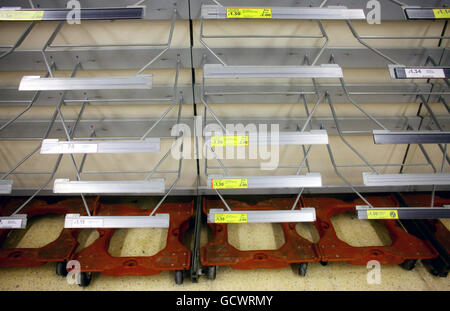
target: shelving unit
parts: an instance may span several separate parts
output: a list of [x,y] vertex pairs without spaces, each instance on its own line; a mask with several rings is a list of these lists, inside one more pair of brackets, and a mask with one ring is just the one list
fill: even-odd
[[[182,157],[179,161],[178,170],[166,171],[166,175],[175,174],[176,178],[166,191],[165,178],[152,178],[174,147],[170,148],[153,169],[137,173],[147,174],[144,180],[84,180],[83,168],[88,154],[97,153],[105,154],[160,153],[160,140],[171,136],[148,137],[174,107],[178,107],[178,116],[174,123],[180,121],[183,102],[183,97],[178,88],[179,69],[183,66],[179,55],[174,59],[175,79],[170,96],[147,98],[143,100],[165,103],[169,103],[168,107],[159,119],[146,127],[142,136],[135,141],[120,137],[99,137],[95,128],[91,126],[89,137],[77,136],[78,125],[83,121],[83,113],[91,103],[87,95],[87,90],[152,90],[152,75],[142,74],[161,58],[170,49],[178,10],[173,5],[170,27],[166,44],[133,44],[133,47],[156,48],[160,51],[145,61],[139,68],[134,76],[77,78],[76,75],[81,68],[85,69],[84,62],[77,57],[70,77],[54,77],[54,68],[60,68],[58,60],[49,61],[54,58],[48,55],[48,50],[59,49],[72,51],[81,48],[97,49],[108,48],[121,48],[125,44],[79,44],[59,45],[53,43],[62,30],[69,9],[11,10],[3,9],[1,13],[4,20],[10,21],[21,20],[33,20],[32,25],[37,21],[60,21],[46,42],[41,52],[47,71],[46,77],[32,76],[23,76],[18,91],[35,91],[34,96],[25,109],[2,125],[1,132],[13,126],[16,121],[31,108],[41,95],[49,91],[60,91],[58,103],[39,146],[21,160],[12,168],[2,176],[2,192],[10,193],[12,189],[12,180],[5,180],[39,150],[41,154],[59,154],[47,181],[35,191],[31,195],[11,216],[14,221],[18,222],[16,215],[53,180],[64,154],[70,155],[76,175],[76,180],[62,179],[54,179],[53,192],[59,194],[79,194],[82,198],[87,216],[67,215],[65,226],[69,228],[77,228],[81,225],[86,228],[97,228],[101,222],[107,227],[116,226],[120,228],[126,227],[161,226],[168,227],[168,215],[155,214],[158,208],[176,185],[181,176]],[[159,194],[164,196],[147,217],[138,216],[109,216],[105,218],[91,215],[84,194]],[[129,8],[81,9],[80,16],[81,20],[98,20],[143,19],[145,6]],[[84,98],[76,104],[81,106],[76,121],[70,125],[65,119],[61,109],[66,103],[66,96],[69,91],[84,91]],[[16,43],[1,57],[10,62],[15,61],[6,56],[13,53],[30,33],[30,25]],[[62,127],[65,140],[48,138],[58,118]],[[82,154],[82,161],[77,165],[73,154]],[[1,224],[7,226],[8,218],[4,217]],[[24,228],[26,221],[16,227]],[[177,142],[179,137],[172,137]],[[182,141],[179,148],[183,148]]]
[[[0,195],[21,195],[27,198],[6,215],[0,212],[0,230],[26,229],[33,204],[41,195],[77,195],[84,209],[56,208],[65,215],[64,232],[69,235],[85,228],[95,228],[101,235],[92,245],[78,252],[73,249],[57,257],[60,265],[70,257],[83,262],[89,267],[83,268],[84,286],[89,285],[91,273],[98,272],[110,275],[151,275],[166,270],[175,271],[176,284],[182,284],[185,270],[189,269],[194,283],[203,274],[214,280],[218,264],[241,268],[278,268],[299,263],[299,274],[304,277],[309,262],[343,261],[360,265],[373,258],[383,258],[385,264],[401,264],[420,259],[432,260],[441,252],[395,225],[397,221],[422,219],[431,220],[450,217],[450,206],[435,193],[450,190],[449,154],[450,130],[449,88],[450,68],[447,27],[450,12],[445,1],[412,1],[381,0],[382,22],[417,23],[432,21],[440,35],[365,35],[363,26],[368,10],[361,1],[326,0],[293,1],[289,0],[228,0],[224,6],[216,0],[95,1],[81,1],[80,21],[135,20],[142,23],[154,37],[164,37],[164,43],[128,43],[124,37],[116,43],[56,43],[64,33],[67,14],[66,1],[42,0],[7,1],[0,10],[0,22],[24,25],[11,43],[0,47],[0,72],[27,72],[15,87],[0,87],[0,107],[20,107],[19,112],[0,122],[0,142],[37,142],[35,146],[0,175]],[[385,254],[375,247],[353,248],[333,236],[331,216],[348,211],[354,212],[359,219],[377,219],[401,236]],[[109,256],[107,246],[117,228],[167,228],[170,245],[156,256],[121,258]],[[227,240],[227,224],[280,223],[287,242],[279,250],[246,252],[235,249]],[[297,151],[288,154],[296,163],[281,163],[274,168],[257,156],[235,164],[226,163],[223,151],[253,151],[260,147],[277,148],[291,145]],[[132,163],[132,154],[143,154],[149,162],[156,159],[156,164],[144,169],[86,169],[86,162],[97,153],[101,158],[119,154]],[[355,136],[381,150],[382,145],[406,146],[402,161],[378,163],[365,156],[363,146],[351,141]],[[143,211],[133,206],[107,206],[90,195],[161,196],[151,209]],[[178,186],[188,159],[181,157],[169,168],[162,168],[173,152],[183,153],[186,139],[191,140],[196,158],[189,164],[195,178],[190,187]],[[277,26],[277,33],[248,34],[216,27],[222,33],[209,33],[211,24],[228,25],[245,21]],[[422,199],[413,207],[391,196],[380,199],[367,193],[380,192],[397,193],[428,191],[429,204]],[[295,195],[272,203],[247,204],[227,195],[263,195]],[[124,117],[128,105],[147,107],[159,104],[162,113],[156,117]],[[321,235],[318,244],[307,241],[294,231],[297,222],[313,223]],[[232,45],[232,40],[275,40],[316,42],[311,45]],[[41,48],[24,48],[39,26],[46,23],[51,31]],[[16,187],[11,178],[16,175],[49,177],[36,187]],[[49,159],[55,155],[51,168],[31,171],[24,168],[33,156]],[[253,106],[259,104],[281,105],[292,104],[294,109],[280,109],[279,116],[263,115]],[[350,193],[360,198],[349,202],[305,196],[317,193]],[[113,116],[86,117],[87,108],[106,107],[123,108]],[[203,212],[214,235],[206,247],[199,247]],[[192,216],[195,224],[192,253],[181,241]],[[181,24],[185,28],[189,46],[173,46],[175,27]],[[381,111],[381,105],[393,103],[418,109],[414,115],[404,109],[391,114]],[[50,118],[23,118],[35,107],[52,107]],[[420,44],[412,46],[376,45],[372,41],[392,41],[421,40]],[[174,76],[173,84],[158,84],[160,69],[170,69]],[[195,203],[167,203],[166,198],[176,195],[195,197]],[[166,23],[167,33],[153,33],[148,21]],[[64,158],[74,168],[69,176],[57,176]],[[343,44],[332,40],[337,23],[345,29]],[[417,146],[422,162],[409,161],[413,146]],[[174,133],[181,122],[192,130],[192,134]],[[80,71],[104,70],[99,76],[80,76]],[[237,110],[222,117],[224,106],[240,105]],[[290,20],[299,21],[298,29],[285,29]],[[0,266],[8,266],[6,251],[0,255]],[[180,84],[182,74],[190,77],[191,83]],[[218,244],[226,259],[215,257]],[[354,169],[364,168],[355,183]],[[70,108],[74,117],[66,117],[64,108]],[[348,106],[358,114],[346,115]],[[163,148],[167,141],[173,142],[168,151]],[[380,110],[374,113],[371,105],[380,105]],[[116,76],[110,70],[127,71]],[[118,176],[110,180],[94,176]],[[310,165],[315,157],[321,165]],[[302,22],[311,22],[306,31]],[[332,184],[330,174],[339,181]],[[312,155],[320,147],[324,152]]]

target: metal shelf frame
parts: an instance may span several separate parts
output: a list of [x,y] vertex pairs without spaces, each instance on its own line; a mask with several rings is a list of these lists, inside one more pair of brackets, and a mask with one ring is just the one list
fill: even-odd
[[[89,136],[84,139],[76,136],[77,128],[83,118],[83,114],[90,104],[90,99],[86,96],[75,104],[80,107],[76,121],[69,127],[62,112],[68,90],[81,90],[111,88],[111,79],[115,79],[120,82],[119,88],[123,88],[123,83],[132,82],[125,88],[132,89],[138,89],[142,86],[147,89],[151,87],[151,78],[140,81],[143,72],[148,69],[171,48],[171,44],[177,13],[173,8],[167,43],[163,44],[138,44],[134,46],[147,47],[161,47],[161,52],[149,60],[139,68],[135,76],[121,78],[76,78],[76,74],[82,67],[82,62],[75,62],[70,78],[54,78],[54,71],[57,67],[56,61],[50,62],[46,54],[49,48],[100,48],[122,46],[122,44],[106,45],[53,45],[54,40],[60,32],[64,22],[60,22],[49,37],[41,51],[48,73],[36,83],[28,87],[19,86],[19,91],[28,90],[35,90],[33,98],[21,112],[0,126],[0,132],[11,126],[22,116],[30,110],[41,94],[49,90],[61,90],[56,107],[43,136],[39,140],[40,144],[0,177],[2,192],[10,192],[12,181],[5,180],[40,149],[42,154],[54,153],[59,155],[51,172],[27,172],[31,174],[46,174],[50,177],[20,206],[11,215],[12,219],[54,179],[64,154],[69,154],[76,176],[76,181],[56,179],[54,186],[54,193],[66,193],[79,194],[83,201],[87,216],[82,217],[92,217],[84,193],[151,193],[164,195],[151,211],[148,220],[143,223],[136,219],[136,224],[140,223],[148,226],[159,225],[152,221],[154,214],[177,184],[181,176],[182,156],[178,161],[178,169],[162,171],[158,169],[176,146],[182,151],[183,147],[183,140],[179,141],[180,136],[147,138],[174,107],[178,107],[177,118],[171,126],[180,122],[183,103],[183,95],[178,88],[178,83],[181,60],[177,57],[175,69],[175,76],[170,97],[152,98],[152,102],[167,103],[168,107],[156,121],[147,125],[143,134],[139,139],[130,141],[122,137],[105,138],[97,136],[96,127],[91,127]],[[87,172],[83,171],[88,153],[124,153],[147,152],[160,152],[160,138],[172,138],[174,142],[171,147],[151,170],[140,171],[133,173],[145,174],[145,179],[134,181],[89,181],[81,179]],[[47,140],[55,124],[57,119],[63,129],[64,141]],[[122,225],[120,216],[113,219],[103,220],[109,225],[114,224],[120,226],[132,227],[133,219],[127,219]],[[156,174],[166,175],[175,174],[176,178],[166,191],[164,178],[151,178]],[[98,220],[84,219],[74,221],[80,223],[87,223],[93,226],[98,225]],[[77,164],[73,154],[82,153],[81,162]],[[21,43],[29,33],[30,26],[19,40]],[[14,48],[8,51],[8,55],[13,52],[20,44],[15,44]],[[114,89],[118,88],[116,84],[112,82]],[[2,222],[6,223],[7,218]]]
[[[329,96],[327,98],[337,131],[341,139],[353,153],[357,155],[364,165],[372,172],[363,174],[365,186],[395,186],[432,185],[431,201],[430,205],[433,209],[436,187],[436,185],[450,185],[450,175],[445,171],[446,164],[450,164],[450,160],[447,153],[447,138],[440,123],[429,104],[430,96],[426,99],[424,94],[418,93],[415,101],[419,100],[420,106],[425,108],[433,121],[434,129],[429,128],[424,132],[422,128],[423,123],[419,125],[418,131],[411,131],[411,125],[407,126],[406,131],[402,132],[392,132],[378,120],[372,116],[360,106],[350,97],[347,98],[370,120],[383,130],[373,131],[375,143],[377,143],[378,135],[382,135],[386,141],[394,138],[393,144],[408,144],[408,150],[410,144],[417,144],[427,163],[420,164],[420,166],[427,166],[431,168],[434,174],[404,174],[403,169],[411,164],[406,164],[407,151],[401,164],[384,164],[384,166],[396,166],[400,167],[399,174],[390,174],[386,175],[382,174],[377,170],[376,166],[383,166],[383,164],[370,164],[359,151],[346,140],[344,136],[346,132],[341,130],[337,116],[332,101]],[[349,164],[341,165],[336,164],[333,154],[331,146],[327,145],[329,156],[335,172],[337,176],[363,200],[367,204],[367,208],[371,210],[375,207],[357,190],[355,185],[351,184],[344,176],[339,169],[343,167],[357,167],[362,165],[353,165]],[[433,143],[438,145],[442,154],[442,160],[440,165],[440,169],[436,168],[429,155],[423,146],[424,140],[425,136],[428,143]],[[398,141],[398,136],[408,137],[407,141]],[[446,108],[447,106],[445,100],[440,95],[439,99]],[[429,213],[428,218],[435,218],[437,213]],[[345,81],[341,79],[344,90],[345,90]],[[448,88],[448,82],[446,78],[445,82]],[[408,215],[406,212],[400,215]],[[334,59],[329,60],[334,63]]]
[[[387,55],[378,48],[374,47],[367,42],[367,40],[405,40],[409,39],[432,40],[439,40],[439,48],[443,40],[450,39],[450,36],[446,36],[444,32],[438,36],[396,36],[370,35],[360,35],[349,19],[346,23],[355,38],[362,45],[377,55],[383,58],[387,63],[392,78],[397,79],[428,79],[432,78],[439,79],[444,79],[448,87],[448,79],[450,76],[450,68],[447,64],[444,66],[439,65],[435,60],[431,54],[427,55],[425,63],[422,67],[415,64],[405,64],[400,62],[392,57]],[[440,48],[445,52],[446,48]],[[427,65],[431,62],[431,66]],[[447,28],[444,25],[444,30]]]

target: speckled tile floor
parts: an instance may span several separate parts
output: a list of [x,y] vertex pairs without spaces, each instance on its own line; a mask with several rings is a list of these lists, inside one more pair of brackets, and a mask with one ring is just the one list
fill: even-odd
[[[324,267],[317,263],[309,265],[306,277],[299,277],[294,269],[290,268],[267,270],[236,270],[226,267],[219,267],[216,281],[211,281],[203,277],[195,284],[186,279],[182,286],[175,285],[173,273],[165,272],[155,276],[141,277],[134,276],[120,277],[110,277],[96,274],[90,286],[86,288],[68,284],[65,279],[55,275],[55,263],[33,268],[12,268],[0,270],[0,290],[420,290],[450,290],[450,278],[438,278],[429,274],[420,262],[413,271],[406,271],[398,266],[381,266],[381,285],[369,285],[366,280],[368,269],[363,266],[355,266],[344,263],[331,263]],[[154,229],[121,229],[114,235],[109,251],[113,256],[142,255],[152,255],[164,247],[166,230]],[[242,250],[263,248],[276,249],[283,243],[282,231],[279,225],[267,224],[229,225],[229,239],[232,244]],[[390,242],[382,228],[372,222],[358,220],[348,214],[336,216],[332,221],[340,238],[355,246],[372,245],[382,245]],[[14,232],[3,247],[39,247],[51,241],[57,237],[63,225],[63,216],[47,216],[31,221],[28,230]],[[298,233],[312,241],[318,239],[314,227],[303,224],[297,226]],[[89,245],[96,238],[96,230],[83,230],[79,240],[84,245]],[[209,230],[205,227],[202,232],[202,244],[206,242]],[[450,226],[447,219],[445,225]]]

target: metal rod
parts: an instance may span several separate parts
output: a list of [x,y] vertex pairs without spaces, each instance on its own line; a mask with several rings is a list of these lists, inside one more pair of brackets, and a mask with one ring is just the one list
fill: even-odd
[[301,189],[296,198],[292,206],[291,210],[294,210],[304,190],[304,188],[301,188]]
[[42,49],[41,52],[42,55],[46,66],[51,78],[54,78],[53,73],[46,56],[45,52],[47,48],[54,40],[64,24],[64,21],[60,21],[57,26],[45,44]]
[[141,68],[136,74],[137,75],[141,74],[144,71],[163,55],[166,51],[170,49],[171,44],[173,35],[176,17],[177,13],[177,9],[174,9],[173,11],[171,23],[171,27],[169,33],[169,35],[166,48],[164,49],[156,56]]
[[333,118],[334,122],[336,126],[336,129],[341,139],[358,157],[370,168],[376,173],[379,174],[378,170],[375,169],[356,149],[346,140],[342,134],[340,127],[339,122],[337,118],[335,110],[330,98],[330,96],[326,92],[326,96]]
[[339,177],[356,193],[369,207],[373,207],[370,203],[370,202],[365,199],[356,189],[339,171],[336,166],[336,165],[332,152],[330,145],[326,145],[329,155],[331,162],[334,168],[334,170],[338,177]]
[[374,48],[364,41],[361,38],[354,27],[353,26],[350,20],[346,20],[346,22],[355,38],[363,45],[365,46],[380,56],[387,60],[391,63],[393,64],[400,65],[400,64],[388,56],[378,50]]
[[34,21],[30,23],[25,30],[21,35],[14,45],[9,48],[10,49],[6,51],[1,54],[0,55],[0,59],[4,58],[5,57],[15,51],[23,42],[31,31],[35,25],[36,24]]
[[[36,91],[38,92],[35,92],[32,99],[27,106],[27,107],[14,117],[0,127],[0,131],[1,131],[6,128],[19,118],[29,110],[30,110],[33,105],[39,97],[41,93],[41,91]],[[50,73],[47,70],[45,77],[48,77]],[[52,66],[54,65],[53,63]]]

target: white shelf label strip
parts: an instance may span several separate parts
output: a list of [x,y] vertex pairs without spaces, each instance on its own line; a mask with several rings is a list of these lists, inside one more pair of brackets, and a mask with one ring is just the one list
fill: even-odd
[[[278,210],[244,211],[226,211],[222,209],[212,209],[209,211],[207,219],[209,223],[274,223],[297,222],[314,222],[316,218],[315,208],[306,207],[299,210],[284,210],[276,211]],[[241,216],[241,220],[236,221],[236,217],[232,217],[233,215],[237,216]]]
[[12,191],[13,180],[0,180],[0,194],[10,194]]
[[27,215],[21,214],[18,215],[6,217],[0,217],[0,229],[25,229],[27,224]]
[[140,76],[120,77],[103,77],[81,78],[46,78],[38,76],[23,76],[19,86],[19,91],[40,91],[63,90],[90,90],[113,89],[152,89],[152,75],[138,75]]
[[128,141],[95,141],[91,142],[69,141],[60,141],[57,139],[47,139],[43,141],[40,153],[43,154],[69,154],[100,153],[147,153],[160,152],[160,138],[149,138],[144,140]]
[[418,68],[407,68],[406,67],[405,72],[407,78],[445,78],[445,74],[443,69],[438,69]]
[[165,182],[164,178],[155,178],[150,180],[138,181],[71,181],[68,179],[56,179],[54,183],[53,192],[56,193],[75,194],[84,193],[84,194],[91,193],[95,194],[98,193],[113,193],[118,194],[135,193],[137,194],[142,193],[163,194],[165,191]]
[[67,214],[65,220],[64,228],[168,228],[170,223],[170,214],[158,214],[154,216],[80,216],[80,214]]

